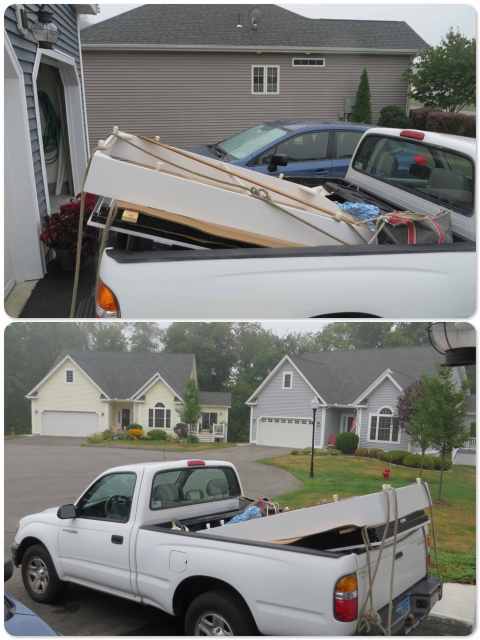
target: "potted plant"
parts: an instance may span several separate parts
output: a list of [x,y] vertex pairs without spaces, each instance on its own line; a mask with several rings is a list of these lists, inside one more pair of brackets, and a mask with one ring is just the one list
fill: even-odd
[[[75,259],[77,247],[78,227],[78,222],[80,210],[80,198],[79,197],[60,207],[60,211],[49,216],[43,227],[40,238],[47,247],[54,250],[57,262],[63,271],[73,271],[75,266]],[[96,232],[91,228],[86,226],[86,222],[96,203],[96,196],[87,193],[85,203],[85,213],[84,232],[82,246],[82,258],[86,258],[94,255],[96,247]],[[86,263],[82,259],[82,264]]]

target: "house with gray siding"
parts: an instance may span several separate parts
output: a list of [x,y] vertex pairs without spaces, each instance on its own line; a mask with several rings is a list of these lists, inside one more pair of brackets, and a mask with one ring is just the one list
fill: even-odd
[[[443,356],[429,346],[341,351],[327,351],[290,356],[286,355],[267,376],[247,401],[250,411],[250,442],[261,445],[303,448],[311,446],[313,416],[312,399],[320,404],[316,414],[314,439],[316,447],[322,448],[333,445],[338,434],[350,430],[358,434],[360,447],[390,450],[415,450],[406,431],[399,428],[397,405],[399,397],[405,389],[424,375],[433,375],[444,362]],[[452,368],[454,381],[460,386],[467,375],[464,367]],[[475,398],[471,396],[468,403],[468,423],[472,420],[472,406]]]
[[4,291],[7,296],[16,283],[43,278],[46,267],[45,255],[39,239],[42,221],[62,203],[80,191],[81,183],[89,152],[78,19],[80,14],[97,14],[97,5],[52,4],[48,5],[9,5],[4,12],[5,164],[5,252]]
[[265,121],[284,119],[323,119],[329,121],[348,118],[363,68],[368,70],[374,121],[384,106],[396,104],[407,109],[407,83],[403,75],[414,57],[428,45],[407,23],[398,21],[311,19],[276,5],[222,4],[218,5],[148,4],[81,30],[91,147],[111,132],[114,125],[138,135],[160,135],[165,142],[181,145],[216,142],[235,132]]

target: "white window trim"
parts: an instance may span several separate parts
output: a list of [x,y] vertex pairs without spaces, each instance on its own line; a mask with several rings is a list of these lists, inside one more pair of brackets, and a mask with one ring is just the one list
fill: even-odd
[[[65,383],[68,384],[73,384],[75,379],[75,376],[74,369],[70,368],[66,369],[65,370]],[[69,381],[67,375],[70,371],[72,375],[72,379],[73,380]]]
[[[284,373],[283,371],[282,384],[282,389],[288,390],[292,390],[293,388],[293,372],[289,371],[285,371]],[[285,378],[288,374],[290,377],[290,386],[286,386],[285,383]]]
[[[148,428],[158,429],[156,428],[167,430],[172,430],[172,410],[166,404],[162,403],[164,407],[157,406],[158,403],[153,406],[148,408],[153,410],[153,426]],[[156,427],[156,411],[164,411],[164,425],[166,426],[160,427]],[[167,411],[171,412],[170,413],[170,425],[168,426],[166,425]],[[149,420],[147,416],[147,423]]]
[[[291,58],[291,64],[293,68],[310,69],[324,69],[326,66],[326,61],[325,57],[317,56],[312,56],[311,58],[308,56],[296,56]],[[308,60],[313,59],[323,60],[323,65],[295,65],[294,62],[296,60]]]
[[[251,67],[251,95],[256,96],[265,96],[280,95],[280,65],[266,64],[252,64]],[[263,92],[254,92],[254,68],[262,67],[264,70],[264,88]],[[268,81],[268,68],[277,68],[277,92],[271,92],[267,91]]]
[[398,415],[392,407],[387,405],[379,408],[377,412],[373,413],[369,413],[368,428],[368,442],[373,442],[389,444],[401,444],[401,438],[400,427],[398,430],[398,440],[389,440],[371,439],[370,435],[371,431],[371,421],[372,417],[377,417],[377,434],[378,432],[378,427],[379,417],[386,417],[386,414],[381,414],[380,411],[387,409],[391,411],[391,418],[398,418]]

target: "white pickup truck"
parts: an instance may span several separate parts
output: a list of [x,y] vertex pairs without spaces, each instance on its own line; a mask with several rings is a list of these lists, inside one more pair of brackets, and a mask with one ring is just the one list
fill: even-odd
[[452,221],[453,242],[442,244],[394,244],[386,234],[380,234],[378,243],[367,245],[294,248],[248,248],[183,250],[140,240],[125,246],[120,233],[115,245],[104,252],[100,267],[101,283],[97,290],[96,313],[97,317],[198,318],[379,317],[469,317],[475,310],[476,272],[474,196],[476,140],[442,134],[397,129],[371,128],[364,134],[353,156],[345,179],[325,184],[332,200],[365,202],[377,205],[383,214],[402,209],[432,215],[448,210]]
[[188,460],[171,462],[136,464],[109,469],[93,481],[76,503],[46,510],[21,519],[12,550],[14,563],[21,566],[24,584],[32,599],[44,603],[54,602],[67,581],[147,604],[184,619],[186,635],[350,635],[369,623],[373,629],[411,630],[424,618],[441,595],[441,583],[428,575],[427,500],[428,488],[420,482],[394,491],[386,487],[377,493],[305,509],[267,515],[270,503],[263,500],[263,517],[236,523],[229,522],[253,504],[243,494],[240,480],[233,464],[221,461]]

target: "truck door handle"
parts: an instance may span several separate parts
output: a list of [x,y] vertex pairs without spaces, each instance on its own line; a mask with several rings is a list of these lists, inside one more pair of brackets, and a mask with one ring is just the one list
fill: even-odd
[[123,544],[123,536],[117,535],[112,535],[111,538],[111,542],[114,544]]

